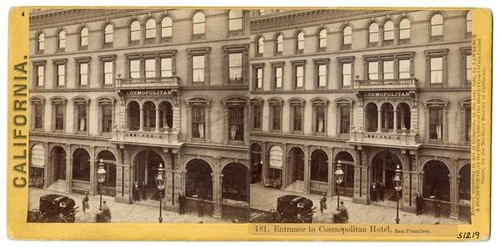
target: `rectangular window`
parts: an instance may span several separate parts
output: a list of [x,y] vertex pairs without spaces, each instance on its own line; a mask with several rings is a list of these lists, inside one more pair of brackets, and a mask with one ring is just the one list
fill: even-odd
[[205,107],[203,106],[193,106],[192,109],[192,127],[191,125],[192,131],[192,138],[200,138],[202,139],[206,137],[204,137],[205,131]]
[[41,104],[40,103],[36,103],[34,104],[33,105],[33,110],[35,118],[34,128],[37,129],[39,129],[43,128],[43,108]]
[[399,78],[402,79],[406,79],[410,78],[410,60],[399,60]]
[[316,116],[316,129],[315,129],[317,133],[324,133],[325,129],[325,106],[323,105],[317,105],[315,106]]
[[45,79],[44,74],[45,70],[43,65],[39,65],[41,66],[37,66],[37,81],[36,85],[39,87],[43,87],[44,85],[44,77]]
[[145,59],[145,77],[148,78],[155,78],[156,76],[156,60],[154,59]]
[[465,125],[466,141],[469,142],[471,141],[471,108],[465,108]]
[[243,72],[243,61],[242,63],[243,58],[243,54],[241,53],[230,53],[229,56],[229,79],[232,80],[242,80]]
[[283,68],[281,67],[275,67],[274,71],[275,73],[275,77],[274,84],[275,88],[279,88],[278,89],[282,88],[282,84]]
[[302,115],[303,107],[300,105],[293,105],[293,130],[296,131],[302,131],[302,120],[303,116]]
[[229,138],[229,140],[239,141],[243,141],[244,139],[244,108],[242,107],[229,107],[228,110]]
[[255,88],[258,89],[262,89],[263,83],[263,69],[261,68],[257,68],[255,72],[256,76],[255,74]]
[[466,85],[469,86],[471,85],[472,74],[471,55],[466,55]]
[[443,83],[443,58],[441,57],[435,57],[430,59],[430,83],[433,84],[439,84]]
[[78,104],[76,108],[77,108],[77,131],[86,131],[87,129],[87,105],[85,104]]
[[261,106],[259,105],[253,105],[252,109],[253,125],[253,129],[261,129]]
[[278,105],[274,105],[271,107],[272,111],[272,130],[281,130],[281,106]]
[[112,105],[110,104],[103,104],[102,107],[102,132],[106,133],[110,133],[112,130]]
[[343,63],[342,66],[342,86],[346,87],[350,87],[352,84],[352,64],[350,63]]
[[318,76],[318,87],[326,87],[327,81],[327,65],[325,64],[321,64],[317,66],[318,72],[317,70]]
[[140,60],[130,60],[129,70],[130,72],[130,78],[140,78]]
[[194,56],[192,57],[193,63],[193,72],[192,70],[193,78],[193,82],[204,82],[205,80],[205,56],[203,55],[197,55],[199,56]]
[[368,80],[378,80],[378,62],[369,62],[368,65]]
[[88,63],[80,63],[79,66],[79,80],[80,86],[87,86],[88,84]]
[[161,62],[160,60],[161,66],[161,77],[172,77],[172,58],[161,58]]
[[394,79],[394,62],[392,61],[384,61],[383,64],[383,79]]
[[113,62],[104,62],[103,65],[103,81],[104,85],[112,85],[113,83]]
[[304,86],[304,66],[296,66],[295,71],[296,72],[295,79],[296,88],[303,88]]
[[429,111],[430,116],[429,123],[429,138],[433,140],[442,140],[443,128],[443,109],[441,108],[430,108]]
[[131,34],[130,39],[132,41],[139,41],[140,39],[140,30],[138,29],[133,29],[132,31],[131,29],[130,36]]
[[55,107],[55,129],[58,130],[63,130],[64,128],[64,114],[65,116],[64,107],[65,109],[64,105],[60,104],[56,104]]
[[343,134],[349,134],[350,132],[350,114],[351,114],[349,105],[342,105],[339,107],[340,111],[340,133]]
[[65,65],[57,65],[57,86],[64,86],[65,84],[66,77],[65,73],[66,73]]

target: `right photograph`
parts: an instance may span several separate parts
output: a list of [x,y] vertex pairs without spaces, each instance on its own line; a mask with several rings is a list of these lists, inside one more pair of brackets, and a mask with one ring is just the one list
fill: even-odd
[[248,53],[250,65],[250,157],[251,169],[250,204],[251,210],[250,221],[256,223],[355,223],[406,224],[471,224],[470,194],[471,168],[471,51],[472,19],[471,12],[464,10],[418,9],[414,10],[296,9],[278,10],[252,10],[250,42]]

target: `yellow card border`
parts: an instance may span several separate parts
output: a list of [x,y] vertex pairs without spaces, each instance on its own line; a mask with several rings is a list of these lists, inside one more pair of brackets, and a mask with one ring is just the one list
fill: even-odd
[[[492,74],[492,15],[489,9],[473,9],[473,31],[472,44],[473,66],[472,107],[473,131],[471,164],[472,208],[472,225],[430,225],[356,224],[338,225],[326,224],[292,225],[295,227],[316,228],[315,233],[299,234],[263,234],[257,230],[259,226],[273,228],[274,224],[185,224],[171,223],[167,224],[141,223],[114,223],[110,224],[82,223],[71,224],[71,229],[65,224],[26,223],[26,217],[28,204],[29,130],[28,104],[29,92],[29,9],[40,7],[15,7],[9,12],[8,98],[8,116],[7,199],[7,226],[8,236],[12,239],[54,239],[77,240],[282,240],[341,240],[378,241],[465,241],[478,240],[459,238],[460,233],[479,232],[480,236],[479,240],[486,240],[490,237],[491,160]],[[403,235],[371,233],[358,234],[318,233],[320,227],[328,227],[347,228],[352,226],[368,228],[373,225],[396,229],[423,229],[433,232],[428,234]],[[372,7],[363,9],[401,9],[403,8]],[[103,7],[98,8],[140,8],[138,7]],[[58,8],[92,8],[71,6]],[[405,8],[406,9],[438,9],[438,8],[418,8]],[[439,8],[440,9],[471,9],[469,8]],[[311,9],[319,7],[300,7],[300,9]],[[249,9],[257,7],[230,7]],[[360,7],[338,9],[360,9]],[[224,8],[222,7],[205,7],[209,8]],[[42,8],[55,8],[46,6]],[[476,196],[481,197],[477,201]]]

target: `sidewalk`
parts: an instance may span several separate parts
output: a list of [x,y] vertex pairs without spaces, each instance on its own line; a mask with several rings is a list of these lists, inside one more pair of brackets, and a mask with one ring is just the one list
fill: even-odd
[[[250,204],[251,208],[267,211],[271,209],[276,209],[276,202],[278,197],[289,194],[303,196],[312,200],[314,205],[317,209],[313,217],[313,223],[331,223],[333,218],[333,214],[337,206],[337,197],[327,197],[327,209],[322,215],[319,211],[319,202],[322,196],[314,194],[302,195],[297,193],[268,188],[257,185],[250,185]],[[370,205],[357,204],[353,203],[352,198],[340,196],[340,200],[344,202],[349,214],[349,223],[369,223],[394,224],[396,216],[396,206],[392,207],[369,204]],[[400,224],[468,224],[465,220],[452,219],[446,216],[437,219],[429,212],[426,214],[418,216],[414,213],[399,211]]]
[[[158,223],[159,211],[159,206],[117,203],[113,197],[103,196],[103,201],[106,201],[111,211],[112,218],[110,222],[131,223]],[[95,222],[95,216],[98,211],[99,213],[99,195],[93,196],[89,196],[90,209],[83,213],[81,200],[85,195],[77,194],[63,194],[73,199],[78,207],[78,212],[76,215],[76,223],[90,223]],[[178,212],[174,212],[162,210],[163,223],[230,223],[227,221],[211,217],[199,217],[196,215],[188,215],[190,214],[179,215]],[[39,208],[39,198],[44,195],[49,194],[62,194],[58,192],[30,187],[29,190],[29,210]]]

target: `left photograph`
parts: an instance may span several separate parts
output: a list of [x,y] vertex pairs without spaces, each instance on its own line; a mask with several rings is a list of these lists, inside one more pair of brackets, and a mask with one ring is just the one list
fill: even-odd
[[248,81],[249,11],[238,9],[32,9],[30,13],[30,128],[30,177],[28,222],[42,222],[93,223],[98,222],[171,223],[243,223],[249,221],[249,188],[250,180],[248,121],[249,108]]

